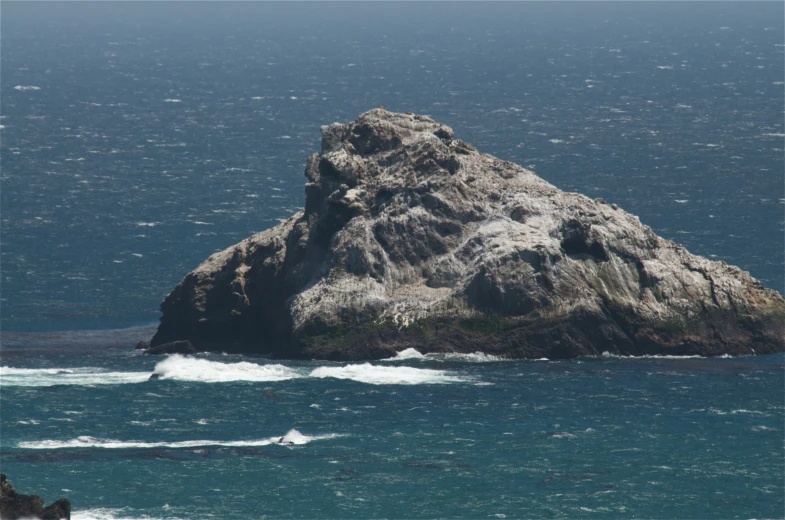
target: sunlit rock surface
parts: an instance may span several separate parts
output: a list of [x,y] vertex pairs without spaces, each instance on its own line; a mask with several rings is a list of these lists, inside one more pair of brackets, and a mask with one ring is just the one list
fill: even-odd
[[306,208],[279,225],[214,255],[186,276],[162,303],[163,316],[151,346],[188,339],[197,349],[267,353],[282,357],[365,359],[388,357],[409,347],[422,352],[481,352],[515,358],[564,358],[596,354],[742,355],[772,353],[785,349],[785,299],[738,268],[693,255],[681,246],[657,236],[635,216],[603,201],[561,191],[527,169],[480,152],[455,137],[452,129],[423,116],[390,112],[380,108],[362,114],[355,122],[322,127],[322,152],[306,159]]

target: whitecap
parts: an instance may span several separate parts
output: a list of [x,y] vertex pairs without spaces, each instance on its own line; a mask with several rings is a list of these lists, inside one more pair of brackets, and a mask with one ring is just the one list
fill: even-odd
[[[433,384],[474,381],[473,379],[455,375],[446,371],[403,367],[375,366],[368,363],[343,366],[322,366],[308,372],[304,369],[295,369],[279,364],[259,364],[248,362],[226,363],[175,354],[157,363],[152,371],[162,380],[208,383],[241,382],[261,382],[282,381],[307,377],[345,379],[371,384]],[[125,384],[147,382],[151,372],[113,372],[94,367],[33,369],[2,367],[0,371],[0,385],[9,386],[98,385]],[[484,359],[481,354],[471,355],[467,358]],[[158,394],[146,393],[150,397],[164,397]]]
[[700,359],[704,356],[696,355],[643,355],[637,356],[612,354],[606,351],[604,351],[601,356],[602,358],[623,359],[633,360],[636,359],[655,359],[659,360],[668,359],[680,360],[689,359]]
[[466,353],[449,352],[445,353],[436,353],[422,354],[414,348],[409,348],[399,352],[395,356],[380,360],[389,362],[411,360],[430,361],[441,361],[464,362],[476,363],[505,361],[505,358],[488,354],[482,352]]
[[25,441],[18,444],[19,449],[41,449],[45,450],[79,448],[122,449],[179,448],[190,448],[210,446],[235,447],[249,447],[264,446],[274,444],[289,445],[304,445],[313,441],[330,439],[342,436],[338,434],[306,435],[295,429],[292,429],[284,435],[252,440],[221,441],[217,440],[163,441],[158,442],[136,441],[126,441],[98,438],[90,436],[80,436],[74,439],[64,440]]
[[18,85],[12,88],[16,89],[14,90],[21,91],[37,91],[41,90],[41,88],[37,86],[29,85],[28,86],[24,85]]
[[[155,518],[162,518],[159,516],[134,516],[134,511],[130,508],[95,508],[79,511],[71,511],[71,520],[151,520]],[[182,520],[178,518],[166,516],[172,520]]]
[[169,103],[181,103],[182,101],[181,99],[169,98],[170,99],[165,99],[164,102]]
[[158,374],[160,379],[165,379],[184,381],[213,383],[218,382],[248,381],[253,382],[280,381],[303,377],[301,373],[280,364],[271,364],[261,365],[249,362],[223,363],[178,355],[173,355],[155,365],[154,373]]
[[384,359],[381,361],[397,361],[413,359],[423,359],[425,356],[415,349],[413,348],[408,348],[404,350],[397,353],[394,357]]
[[150,374],[146,372],[111,372],[104,369],[91,367],[73,368],[30,369],[6,367],[0,367],[0,386],[13,386],[34,387],[60,385],[108,385],[138,383],[148,380]]
[[451,353],[426,355],[426,357],[431,356],[438,358],[442,358],[447,361],[458,361],[479,363],[505,361],[506,359],[501,357],[488,354],[481,352],[476,352],[474,353]]
[[763,416],[770,415],[766,413],[760,411],[741,409],[735,409],[737,410],[733,410],[729,413],[734,414],[746,414],[761,415],[765,415]]
[[347,379],[370,384],[438,384],[469,381],[468,378],[452,375],[447,371],[423,369],[419,369],[405,366],[395,367],[376,366],[369,363],[349,365],[341,367],[326,366],[317,368],[310,373],[309,377]]

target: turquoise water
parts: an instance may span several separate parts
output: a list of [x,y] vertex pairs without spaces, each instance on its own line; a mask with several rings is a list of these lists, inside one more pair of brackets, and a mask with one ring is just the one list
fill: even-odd
[[[75,518],[506,518],[782,518],[784,510],[783,413],[783,355],[730,359],[623,359],[608,357],[560,361],[498,361],[481,356],[444,358],[424,357],[352,365],[318,362],[286,362],[221,355],[154,359],[125,348],[99,353],[16,351],[2,371],[2,465],[18,489],[34,491],[49,500],[68,495],[76,508]],[[154,369],[162,379],[147,381]]]
[[157,518],[781,518],[785,517],[785,386],[782,355],[733,359],[582,359],[560,362],[418,357],[356,365],[292,362],[218,355],[153,360],[131,349],[137,340],[150,337],[160,302],[185,274],[213,253],[287,218],[303,206],[305,160],[319,148],[319,125],[351,119],[376,106],[431,115],[486,153],[527,166],[558,187],[615,202],[662,236],[684,244],[691,252],[740,266],[774,290],[785,291],[785,159],[785,6],[777,2],[392,3],[298,4],[272,3],[2,2],[0,38],[0,466],[19,491],[72,499],[76,519]]

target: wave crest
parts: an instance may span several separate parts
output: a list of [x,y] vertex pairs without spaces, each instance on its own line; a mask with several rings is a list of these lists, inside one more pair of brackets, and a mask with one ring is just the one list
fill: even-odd
[[[71,520],[158,520],[164,518],[160,516],[128,516],[136,511],[131,508],[94,508],[80,511],[72,511],[71,516]],[[167,520],[184,520],[179,517],[173,517],[166,515]]]
[[[448,371],[416,368],[405,366],[381,366],[368,363],[339,366],[323,366],[313,369],[293,368],[280,364],[259,364],[248,362],[227,363],[179,355],[172,355],[156,364],[153,372],[159,380],[208,383],[245,382],[272,382],[306,378],[325,378],[346,379],[369,384],[400,384],[404,385],[456,383],[473,381],[472,378],[460,376]],[[110,372],[103,369],[90,367],[72,368],[50,368],[34,369],[1,367],[0,372],[0,382],[1,386],[110,385],[147,382],[150,378],[150,372]],[[482,354],[453,354],[427,359],[485,361],[496,359]]]
[[110,439],[103,439],[90,436],[82,436],[68,440],[48,440],[19,442],[18,447],[24,449],[38,449],[47,450],[77,448],[126,449],[140,448],[144,449],[157,448],[190,448],[211,446],[232,447],[254,447],[274,444],[289,445],[304,445],[316,440],[324,440],[342,436],[335,434],[315,435],[311,436],[303,434],[295,429],[291,429],[285,435],[253,440],[226,441],[212,440],[197,440],[166,442],[125,441]]
[[413,348],[409,348],[397,353],[394,357],[388,358],[381,360],[390,362],[395,361],[422,360],[421,361],[442,361],[463,362],[476,363],[504,361],[507,359],[497,356],[495,356],[481,352],[469,353],[455,353],[457,352],[423,354]]
[[154,373],[158,374],[160,379],[209,383],[241,381],[258,382],[279,381],[303,377],[303,375],[295,370],[279,364],[269,364],[261,365],[248,362],[224,363],[178,355],[173,355],[155,365]]
[[451,375],[446,371],[422,369],[407,367],[392,367],[376,366],[369,363],[349,365],[341,367],[320,367],[310,372],[310,377],[325,378],[349,379],[360,382],[379,385],[386,384],[438,384],[469,381],[469,378]]
[[0,367],[0,385],[5,386],[22,386],[29,387],[63,385],[109,385],[145,382],[150,377],[148,372],[112,372],[104,369],[92,367],[33,369]]

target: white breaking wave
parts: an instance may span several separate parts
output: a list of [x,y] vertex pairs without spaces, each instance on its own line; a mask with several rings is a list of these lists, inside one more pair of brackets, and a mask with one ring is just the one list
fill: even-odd
[[469,381],[469,379],[452,375],[445,371],[421,369],[406,367],[389,367],[372,365],[368,363],[342,366],[323,366],[306,373],[278,364],[260,365],[248,362],[224,363],[177,355],[173,355],[156,365],[155,372],[162,379],[211,383],[239,381],[259,382],[280,381],[306,377],[347,379],[370,384],[433,384]]
[[303,375],[295,370],[279,364],[261,365],[247,362],[229,363],[223,363],[178,355],[173,355],[155,365],[154,372],[159,375],[160,379],[211,383],[220,382],[247,381],[256,382],[279,381],[303,377]]
[[157,520],[166,518],[168,520],[181,520],[180,517],[172,517],[168,515],[164,516],[150,516],[146,515],[140,516],[133,515],[133,510],[126,508],[119,509],[113,508],[95,508],[82,511],[71,511],[71,520]]
[[379,385],[386,384],[438,384],[470,381],[469,378],[451,375],[447,371],[420,369],[409,367],[392,367],[376,366],[368,363],[353,365],[348,365],[341,367],[320,367],[309,373],[310,377],[325,378],[349,379],[360,382]]
[[19,443],[18,447],[24,449],[42,449],[46,450],[76,448],[128,449],[133,448],[147,449],[152,448],[188,448],[212,446],[233,447],[255,447],[276,444],[287,445],[304,445],[316,440],[324,440],[342,436],[338,434],[331,434],[310,436],[302,434],[297,429],[292,429],[284,435],[254,440],[227,441],[209,440],[199,440],[168,442],[125,441],[110,439],[104,439],[87,436],[81,436],[74,439],[62,441],[58,440],[28,441]]
[[492,362],[505,361],[504,358],[487,354],[481,352],[469,353],[436,353],[422,354],[414,348],[409,348],[397,353],[394,357],[384,359],[380,361],[428,360],[429,361],[451,361],[474,362]]
[[0,367],[0,386],[22,386],[31,387],[61,385],[108,385],[138,383],[148,380],[150,374],[146,372],[112,372],[99,368],[87,367],[73,368],[30,369],[4,367]]
[[36,91],[41,90],[41,88],[37,86],[30,86],[18,85],[14,87],[15,90],[20,91]]
[[423,359],[426,357],[414,348],[408,348],[404,350],[397,353],[394,357],[384,359],[381,361],[397,361],[415,359]]
[[[248,362],[226,363],[175,354],[157,363],[152,371],[161,380],[208,383],[245,382],[271,382],[305,378],[326,378],[347,379],[370,384],[433,384],[474,381],[472,379],[454,375],[447,371],[402,367],[379,366],[368,363],[342,366],[324,366],[314,369],[302,368],[296,369],[280,364],[259,364]],[[2,367],[0,371],[0,385],[5,386],[101,385],[111,385],[147,382],[150,378],[151,372],[112,372],[94,367],[33,369]],[[479,354],[457,354],[439,355],[439,360],[456,359],[475,361],[495,360],[490,356]]]
[[458,353],[432,354],[426,355],[426,357],[432,356],[438,358],[442,358],[447,361],[481,362],[493,362],[504,361],[507,359],[500,357],[487,354],[480,352],[466,354]]
[[679,360],[684,359],[700,359],[704,356],[696,355],[643,355],[637,356],[612,354],[606,351],[602,353],[601,357],[605,358],[626,359],[677,359]]

